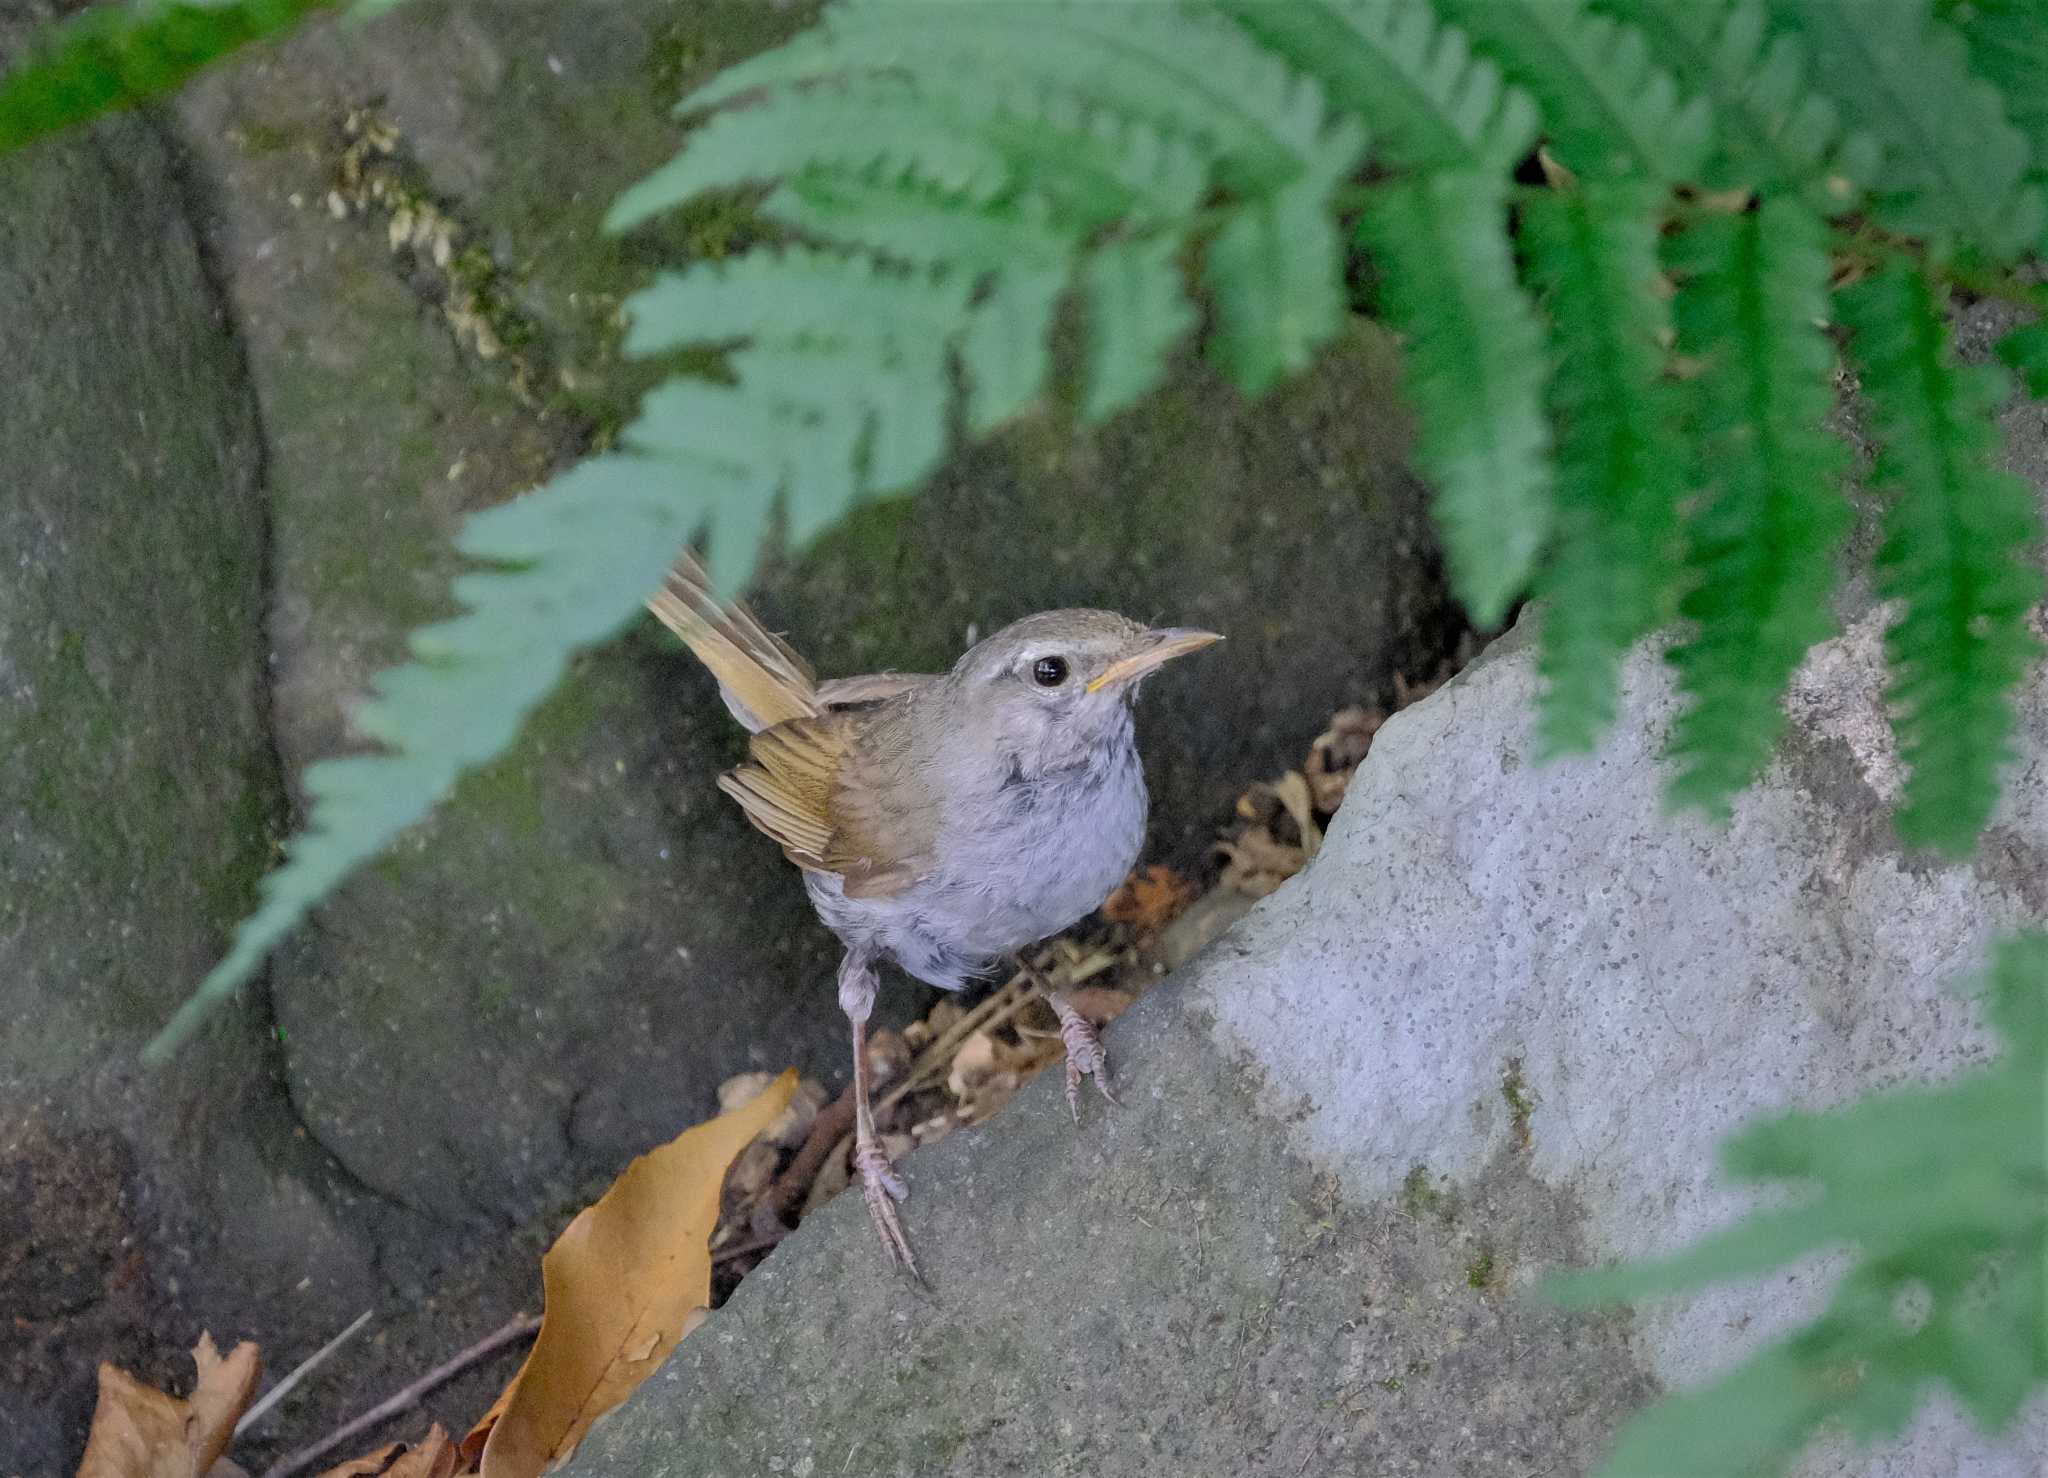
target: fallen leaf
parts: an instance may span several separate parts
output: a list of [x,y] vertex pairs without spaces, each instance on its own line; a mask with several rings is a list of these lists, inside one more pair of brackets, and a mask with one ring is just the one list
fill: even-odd
[[1218,884],[1255,898],[1270,894],[1305,865],[1303,849],[1278,842],[1264,826],[1255,826],[1230,841],[1217,843],[1217,849],[1228,859]]
[[1130,991],[1112,986],[1083,986],[1067,993],[1068,1004],[1099,1028],[1114,1021],[1133,1003],[1134,997]]
[[437,1423],[423,1440],[415,1444],[393,1443],[368,1456],[327,1470],[318,1478],[456,1478],[462,1467],[461,1453],[444,1428]]
[[108,1363],[100,1364],[98,1400],[78,1478],[207,1478],[234,1435],[234,1425],[254,1394],[261,1368],[257,1345],[244,1341],[222,1358],[210,1335],[203,1332],[192,1353],[199,1377],[191,1397],[180,1400],[155,1390]]
[[633,1161],[601,1199],[576,1217],[543,1259],[544,1306],[542,1327],[525,1363],[493,1407],[460,1444],[461,1454],[487,1478],[534,1478],[572,1453],[595,1420],[625,1399],[705,1315],[711,1291],[710,1236],[716,1224],[722,1185],[734,1158],[787,1108],[798,1083],[793,1069],[756,1097]]
[[1168,867],[1155,864],[1133,873],[1102,905],[1102,913],[1110,921],[1129,925],[1142,934],[1155,933],[1163,928],[1198,896],[1199,891],[1193,883]]
[[996,1040],[986,1031],[976,1031],[965,1040],[955,1054],[947,1082],[948,1091],[957,1099],[966,1100],[999,1068]]
[[1288,771],[1273,787],[1278,798],[1300,832],[1302,850],[1305,858],[1314,858],[1322,843],[1322,832],[1315,819],[1313,801],[1308,781],[1300,772]]

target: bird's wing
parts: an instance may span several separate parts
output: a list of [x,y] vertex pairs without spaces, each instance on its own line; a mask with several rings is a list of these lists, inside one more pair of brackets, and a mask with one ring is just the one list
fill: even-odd
[[654,614],[689,647],[717,679],[722,697],[735,719],[756,733],[791,720],[816,716],[825,709],[811,668],[789,645],[767,630],[743,603],[721,605],[711,593],[702,566],[686,552],[671,571],[661,591],[647,602]]
[[906,762],[908,729],[901,705],[884,698],[885,709],[847,709],[781,723],[754,736],[748,761],[721,778],[719,786],[738,802],[751,823],[778,843],[790,859],[803,869],[838,874],[847,897],[875,898],[895,896],[929,869],[939,818],[922,785],[906,784],[913,768]]
[[818,685],[817,698],[828,708],[859,707],[895,697],[921,687],[935,680],[934,674],[884,672],[876,674],[828,680]]

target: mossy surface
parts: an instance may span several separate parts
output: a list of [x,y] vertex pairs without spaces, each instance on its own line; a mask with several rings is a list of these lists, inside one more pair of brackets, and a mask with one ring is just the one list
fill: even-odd
[[264,522],[254,404],[184,213],[174,162],[146,121],[121,117],[0,160],[0,345],[5,345],[0,436],[0,1012],[0,1308],[0,1473],[71,1472],[82,1449],[96,1362],[110,1358],[153,1379],[171,1372],[194,1327],[231,1327],[239,1312],[209,1300],[221,1279],[256,1287],[245,1245],[223,1246],[212,1196],[261,1221],[276,1182],[240,1172],[281,1136],[260,1031],[262,991],[251,991],[165,1069],[143,1073],[136,1054],[224,944],[228,929],[251,905],[280,820],[282,793],[263,720]]

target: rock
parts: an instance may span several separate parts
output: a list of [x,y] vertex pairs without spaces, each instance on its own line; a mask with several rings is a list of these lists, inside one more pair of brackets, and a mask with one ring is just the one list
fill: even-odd
[[[607,202],[680,142],[667,105],[695,79],[796,29],[804,9],[631,0],[582,18],[555,7],[421,4],[360,29],[319,25],[201,81],[179,106],[211,203],[208,224],[265,409],[277,578],[273,615],[278,745],[294,787],[309,763],[352,746],[347,712],[377,668],[401,656],[406,628],[444,611],[458,516],[530,486],[626,412],[641,381],[616,359],[618,298],[662,264],[722,253],[736,241],[723,215],[689,212],[620,243],[596,229]],[[512,750],[348,886],[276,957],[272,983],[292,1093],[309,1129],[368,1191],[441,1223],[522,1223],[709,1111],[714,1085],[736,1071],[787,1066],[843,1079],[844,1033],[830,990],[833,951],[787,865],[714,788],[742,742],[695,665],[647,632],[585,658]],[[764,603],[825,673],[949,663],[974,629],[1050,604],[1096,603],[1229,631],[1229,646],[1153,684],[1143,725],[1163,849],[1200,852],[1244,773],[1264,773],[1299,753],[1328,709],[1388,691],[1394,667],[1433,657],[1444,612],[1416,483],[1400,468],[1406,421],[1391,410],[1392,360],[1384,341],[1363,329],[1323,370],[1255,409],[1200,371],[1078,446],[1046,415],[958,461],[917,501],[881,506],[771,578]],[[357,157],[457,225],[457,263],[483,259],[505,353],[486,360],[447,312],[449,281],[390,246],[396,195],[328,208],[351,118],[372,97],[392,151]]]
[[[2031,675],[2009,790],[1979,859],[1949,866],[1900,854],[1887,817],[1893,763],[1879,718],[1882,612],[1866,610],[1801,673],[1784,754],[1723,829],[1663,815],[1659,748],[1676,706],[1655,653],[1630,662],[1618,729],[1595,758],[1538,767],[1533,758],[1534,652],[1520,628],[1446,687],[1387,722],[1310,867],[1133,1008],[1108,1037],[1126,1107],[1069,1128],[1057,1081],[1040,1081],[997,1126],[958,1134],[909,1162],[911,1236],[938,1292],[928,1299],[886,1273],[856,1197],[845,1197],[791,1237],[645,1388],[594,1431],[568,1472],[658,1478],[772,1470],[856,1475],[1442,1473],[1589,1472],[1620,1420],[1662,1388],[1702,1381],[1819,1308],[1839,1258],[1608,1317],[1565,1316],[1520,1295],[1549,1268],[1675,1250],[1760,1201],[1715,1179],[1715,1144],[1755,1116],[1963,1072],[1987,1060],[1991,1045],[1958,985],[1984,964],[1994,934],[2048,914],[2048,675]],[[1984,1439],[1943,1399],[1924,1411],[1900,1443],[1872,1453],[1822,1445],[1802,1463],[1806,1478],[2023,1478],[2048,1465],[2048,1400],[2038,1395],[2008,1438]]]
[[[176,161],[150,123],[125,117],[0,159],[0,343],[5,345],[6,405],[0,416],[0,776],[0,1400],[0,1473],[69,1472],[82,1448],[98,1360],[112,1359],[146,1378],[174,1376],[199,1327],[260,1327],[260,1309],[294,1300],[311,1316],[358,1295],[368,1255],[308,1193],[319,1159],[293,1137],[290,1105],[275,1074],[265,991],[255,987],[165,1068],[144,1069],[138,1053],[220,951],[270,857],[282,795],[266,728],[261,607],[266,557],[255,402],[187,218]],[[0,19],[0,71],[19,38],[11,19]]]
[[[422,5],[365,28],[317,24],[200,82],[179,103],[210,206],[207,223],[264,406],[276,578],[272,611],[278,747],[295,790],[309,764],[355,746],[348,713],[377,669],[402,657],[408,627],[447,611],[452,532],[463,512],[515,495],[576,455],[592,429],[590,396],[564,391],[560,376],[628,400],[597,329],[648,270],[597,230],[609,197],[673,147],[654,56],[675,21],[669,6],[636,2],[577,19],[554,7]],[[271,976],[291,1092],[310,1130],[365,1190],[442,1228],[409,1233],[419,1257],[404,1280],[429,1280],[467,1227],[503,1229],[573,1204],[588,1185],[713,1111],[715,1085],[742,1068],[843,1073],[844,1034],[830,986],[833,957],[792,873],[714,788],[742,741],[692,664],[647,640],[629,640],[585,658],[501,761],[464,780],[448,804],[347,885],[276,957]],[[396,196],[351,198],[341,220],[324,203],[370,99],[393,150],[360,155],[391,190],[411,192],[457,224],[457,272],[447,279],[390,246]],[[449,312],[454,283],[494,293],[502,352],[485,359]]]

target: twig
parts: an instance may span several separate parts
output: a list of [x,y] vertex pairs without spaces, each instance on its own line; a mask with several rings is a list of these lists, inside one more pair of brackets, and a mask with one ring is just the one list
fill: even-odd
[[265,1415],[309,1373],[328,1358],[360,1330],[371,1319],[373,1311],[366,1310],[344,1329],[278,1382],[241,1416],[234,1429],[234,1437],[240,1437]]
[[286,1457],[266,1469],[261,1478],[287,1478],[309,1468],[331,1452],[391,1418],[416,1407],[427,1393],[504,1347],[534,1334],[541,1326],[541,1317],[522,1314],[369,1410],[356,1417],[311,1446]]
[[832,1149],[853,1127],[856,1109],[853,1087],[849,1086],[834,1102],[819,1112],[804,1143],[790,1163],[776,1179],[764,1201],[765,1208],[786,1225],[799,1197],[806,1192],[828,1160]]

